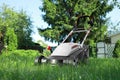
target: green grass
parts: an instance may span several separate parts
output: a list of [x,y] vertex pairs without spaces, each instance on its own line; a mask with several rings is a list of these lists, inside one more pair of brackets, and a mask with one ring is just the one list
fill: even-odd
[[112,59],[114,58],[106,59],[89,59],[89,63],[85,65],[83,64],[77,65],[79,66],[65,65],[57,65],[53,66],[50,64],[34,65],[34,60],[38,53],[37,51],[27,51],[19,50],[21,51],[17,51],[6,53],[3,54],[5,55],[0,55],[0,80],[119,80],[120,78],[120,59]]

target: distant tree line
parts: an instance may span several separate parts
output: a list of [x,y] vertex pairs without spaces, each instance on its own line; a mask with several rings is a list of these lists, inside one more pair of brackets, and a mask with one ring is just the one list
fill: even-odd
[[41,52],[42,46],[41,48],[39,44],[39,46],[37,45],[33,42],[31,37],[30,36],[32,32],[32,29],[30,28],[34,27],[32,25],[32,21],[31,21],[29,16],[22,10],[18,12],[13,9],[14,8],[9,8],[8,6],[4,5],[1,7],[0,8],[0,52],[3,48],[7,48],[5,49],[12,51],[12,50],[21,49],[39,49]]

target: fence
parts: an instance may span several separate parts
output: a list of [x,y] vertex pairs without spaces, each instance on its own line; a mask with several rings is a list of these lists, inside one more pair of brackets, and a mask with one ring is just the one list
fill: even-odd
[[103,42],[98,42],[97,45],[97,56],[98,58],[102,58],[106,57],[104,58],[112,57],[113,52],[115,45],[115,44],[110,43],[112,44],[107,44]]

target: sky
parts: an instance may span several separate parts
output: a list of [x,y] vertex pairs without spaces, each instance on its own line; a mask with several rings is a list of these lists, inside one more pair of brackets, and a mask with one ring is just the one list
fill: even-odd
[[[39,7],[42,7],[42,0],[0,0],[0,6],[2,6],[4,4],[8,5],[10,7],[15,9],[13,10],[19,11],[23,9],[25,12],[26,10],[27,15],[29,15],[30,16],[32,21],[33,21],[33,24],[34,28],[33,26],[34,33],[31,34],[33,35],[31,35],[34,41],[42,40],[47,44],[52,46],[56,46],[58,44],[48,42],[43,39],[43,38],[39,36],[39,34],[37,30],[37,28],[42,27],[47,27],[48,26],[46,22],[44,22],[44,19],[43,21],[42,16],[43,12],[40,11]],[[120,9],[115,8],[114,10],[107,15],[107,17],[110,17],[110,21],[114,24],[113,25],[117,24],[120,20]],[[120,0],[118,0],[119,1],[120,3]]]

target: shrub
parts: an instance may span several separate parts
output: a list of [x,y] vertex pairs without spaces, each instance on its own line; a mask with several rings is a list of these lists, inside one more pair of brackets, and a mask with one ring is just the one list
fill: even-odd
[[6,49],[10,51],[18,49],[17,48],[17,37],[15,33],[13,28],[8,28],[5,35],[4,40],[4,42]]
[[113,53],[113,57],[117,58],[120,57],[120,40],[118,40],[115,45],[115,47]]
[[52,53],[48,50],[46,48],[43,52],[43,54],[46,58],[47,57]]

